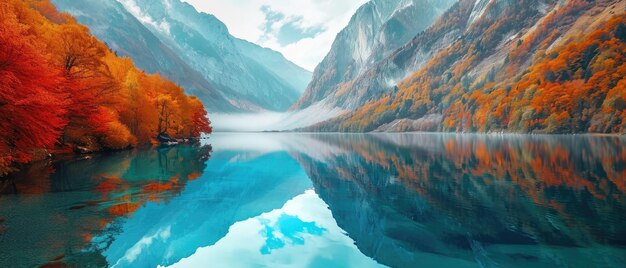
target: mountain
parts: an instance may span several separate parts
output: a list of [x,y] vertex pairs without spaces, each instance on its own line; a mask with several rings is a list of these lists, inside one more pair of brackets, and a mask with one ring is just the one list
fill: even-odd
[[[431,25],[442,12],[454,2],[453,0],[372,0],[359,8],[351,19],[347,27],[338,34],[329,53],[317,67],[313,75],[313,79],[304,94],[292,108],[294,110],[303,109],[325,99],[327,103],[343,108],[354,109],[367,100],[371,95],[355,91],[364,90],[369,90],[354,83],[356,78],[363,75],[369,69],[407,42],[417,34]],[[387,84],[387,81],[379,81],[383,84]]]
[[59,10],[69,12],[82,24],[89,26],[92,34],[104,42],[119,55],[133,58],[135,65],[149,73],[159,73],[176,82],[185,88],[187,92],[200,98],[209,110],[236,111],[235,107],[229,104],[220,92],[216,90],[216,87],[190,66],[172,50],[163,43],[138,20],[128,12],[122,5],[115,1],[90,1],[52,0]]
[[[230,35],[225,25],[212,15],[199,12],[189,4],[176,0],[157,1],[137,0],[88,0],[84,1],[54,0],[59,9],[70,13],[77,17],[80,22],[90,27],[96,36],[105,41],[118,53],[133,58],[139,66],[149,72],[158,72],[179,83],[193,94],[198,94],[204,102],[213,104],[213,97],[219,100],[223,105],[207,105],[209,110],[215,112],[280,110],[285,110],[295,101],[310,78],[310,73],[285,59],[281,54],[238,39]],[[203,96],[204,92],[218,92],[219,96]],[[197,80],[203,83],[190,83]],[[140,36],[139,42],[134,40]]]
[[235,44],[242,53],[249,58],[254,60],[267,69],[272,71],[276,76],[284,81],[298,92],[302,94],[307,87],[312,78],[312,73],[308,71],[288,60],[280,53],[268,48],[264,48],[245,40],[239,39],[235,39]]
[[[461,0],[444,13],[433,25],[347,83],[330,83],[330,92],[320,94],[349,109],[347,113],[306,129],[321,131],[432,131],[485,132],[490,131],[548,133],[571,133],[590,132],[613,133],[626,132],[626,79],[626,64],[623,56],[626,51],[626,2],[614,0],[585,1],[535,0],[514,1],[502,0]],[[313,85],[326,81],[314,75]],[[311,90],[305,97],[319,91]]]

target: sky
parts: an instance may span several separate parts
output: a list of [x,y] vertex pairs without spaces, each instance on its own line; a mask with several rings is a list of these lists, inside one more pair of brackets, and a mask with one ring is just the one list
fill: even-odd
[[212,14],[226,24],[230,32],[234,36],[280,52],[288,59],[306,69],[313,71],[316,66],[328,53],[337,33],[347,25],[351,17],[360,6],[368,0],[182,0],[193,5],[197,10]]

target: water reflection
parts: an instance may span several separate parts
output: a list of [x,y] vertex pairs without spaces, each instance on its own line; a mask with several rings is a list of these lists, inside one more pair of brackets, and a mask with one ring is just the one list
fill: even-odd
[[32,266],[52,261],[81,265],[128,267],[151,267],[162,266],[191,267],[218,264],[229,267],[269,266],[326,267],[369,267],[382,265],[396,267],[434,266],[443,267],[544,267],[563,266],[586,267],[620,267],[626,260],[626,169],[626,139],[617,137],[561,136],[494,136],[438,134],[224,134],[212,136],[213,154],[205,147],[182,147],[121,153],[80,160],[63,161],[54,165],[35,165],[4,186],[0,204],[0,266],[16,263]]
[[122,232],[115,235],[115,239],[103,252],[109,264],[119,267],[155,267],[159,265],[167,266],[193,254],[199,248],[212,245],[225,236],[233,224],[282,207],[289,199],[304,192],[313,186],[297,162],[284,152],[272,152],[265,154],[256,154],[251,152],[231,151],[223,151],[216,149],[205,169],[202,178],[188,183],[184,190],[166,204],[151,203],[140,209],[121,226]]
[[180,147],[114,153],[48,163],[38,163],[0,182],[0,216],[4,227],[0,234],[0,267],[20,267],[46,264],[89,264],[93,266],[106,266],[106,261],[99,248],[92,245],[93,237],[106,232],[111,239],[104,242],[109,244],[119,230],[119,223],[146,204],[156,202],[165,203],[180,192],[188,182],[198,177],[203,171],[211,152],[210,146],[199,147],[193,146],[178,146]]
[[232,225],[227,235],[212,246],[198,249],[193,255],[176,263],[171,267],[201,267],[210,263],[225,267],[373,267],[381,266],[373,260],[363,255],[354,244],[353,240],[346,235],[337,225],[326,205],[311,189],[286,202],[283,207],[237,223]]
[[465,265],[498,266],[588,266],[619,267],[625,261],[626,229],[626,198],[624,184],[626,180],[626,141],[620,138],[608,137],[565,137],[491,136],[426,134],[352,135],[348,138],[328,135],[315,135],[317,139],[348,153],[319,161],[304,154],[295,155],[310,176],[320,197],[328,203],[340,227],[350,234],[361,251],[386,266],[408,267],[418,264],[456,267]]

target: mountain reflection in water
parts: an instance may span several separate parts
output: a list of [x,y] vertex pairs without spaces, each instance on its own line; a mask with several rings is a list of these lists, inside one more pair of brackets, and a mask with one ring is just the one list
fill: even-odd
[[206,264],[229,267],[270,266],[330,267],[418,266],[459,267],[530,266],[619,267],[626,262],[626,156],[626,139],[618,137],[424,134],[245,134],[219,133],[211,136],[211,147],[187,146],[101,155],[88,159],[36,164],[0,184],[0,245],[0,267],[58,264],[128,267],[153,267],[160,266],[193,267]]

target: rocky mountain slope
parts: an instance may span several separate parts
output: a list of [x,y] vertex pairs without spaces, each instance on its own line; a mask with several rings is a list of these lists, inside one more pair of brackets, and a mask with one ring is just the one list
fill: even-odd
[[159,72],[183,86],[191,93],[199,96],[207,105],[209,110],[215,112],[280,110],[286,110],[298,97],[310,78],[310,73],[285,59],[281,54],[235,38],[230,35],[225,25],[212,15],[199,12],[190,5],[177,0],[156,1],[138,0],[88,0],[84,1],[54,0],[59,9],[68,12],[77,17],[80,22],[90,27],[95,35],[108,43],[111,48],[122,55],[129,56],[142,68],[149,72]]
[[[518,1],[496,0],[462,0],[456,3],[431,26],[417,35],[400,48],[347,83],[330,83],[336,86],[322,95],[349,110],[346,114],[309,128],[318,131],[412,131],[418,130],[439,131],[492,131],[562,133],[583,132],[624,132],[626,93],[624,77],[626,70],[624,62],[626,31],[626,2],[613,0],[585,1],[530,0]],[[314,77],[313,85],[325,80]]]
[[[295,110],[304,109],[320,101],[337,107],[353,109],[376,95],[373,91],[365,95],[360,85],[355,83],[357,78],[365,75],[367,71],[407,42],[417,34],[431,25],[440,14],[454,2],[453,0],[372,0],[359,8],[347,26],[337,36],[328,55],[317,67],[313,75],[313,79],[302,98],[291,108]],[[387,84],[391,81],[377,81],[383,84]]]

